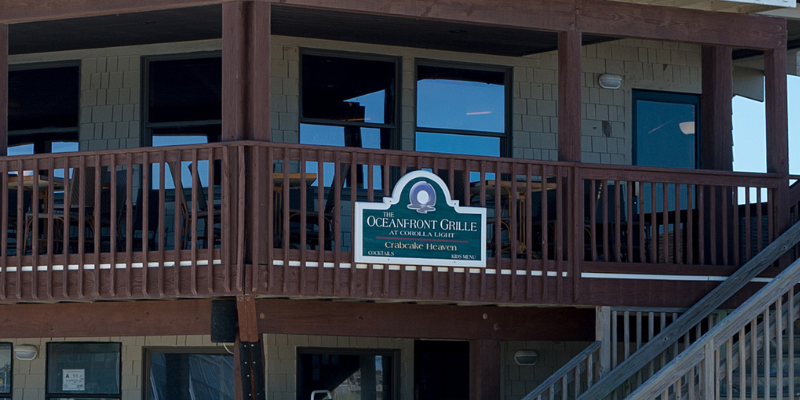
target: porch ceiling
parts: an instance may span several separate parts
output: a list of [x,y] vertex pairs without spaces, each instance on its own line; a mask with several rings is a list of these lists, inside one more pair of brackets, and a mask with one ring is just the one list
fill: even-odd
[[[400,18],[275,5],[272,14],[272,33],[278,35],[330,39],[368,43],[509,56],[523,56],[557,49],[557,33],[406,18]],[[9,53],[13,55],[80,49],[125,46],[222,38],[222,11],[219,5],[82,18],[14,24],[9,27]],[[606,41],[614,38],[587,35],[583,39],[584,44]]]

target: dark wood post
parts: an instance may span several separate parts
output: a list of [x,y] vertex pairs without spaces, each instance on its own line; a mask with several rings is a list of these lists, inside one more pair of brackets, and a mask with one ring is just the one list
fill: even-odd
[[236,350],[234,354],[235,371],[238,378],[235,382],[235,396],[237,400],[266,400],[265,368],[261,336],[258,331],[258,319],[255,298],[251,295],[238,295],[237,303],[238,324]]
[[780,174],[786,177],[775,192],[774,198],[770,199],[775,221],[774,233],[776,237],[786,231],[790,226],[789,209],[788,122],[787,80],[786,71],[787,56],[785,46],[765,51],[764,55],[766,128],[767,172]]
[[702,147],[700,168],[706,169],[731,171],[733,158],[732,153],[732,57],[732,51],[731,47],[715,46],[702,46],[702,81],[701,134]]
[[223,2],[223,36],[222,109],[222,137],[224,141],[243,140],[270,140],[270,26],[271,10],[269,2],[253,1]]
[[8,76],[8,49],[9,47],[8,24],[0,24],[0,156],[7,156],[8,138]]
[[[701,142],[701,150],[699,168],[713,170],[732,171],[733,156],[732,151],[733,142],[732,137],[732,48],[721,46],[702,46],[702,69],[701,126],[697,129]],[[709,204],[710,198],[706,197],[704,206],[705,210],[714,210],[716,222],[726,220],[732,223],[739,223],[733,220],[733,196],[732,191],[717,187],[711,189],[715,191],[715,198],[731,207],[716,207]],[[717,261],[725,259],[722,245],[707,240],[703,255],[715,252]],[[728,243],[733,243],[733,228],[720,233]],[[711,213],[705,213],[703,222],[707,227],[711,220]],[[698,243],[696,236],[684,243]],[[731,248],[727,250],[732,258],[735,249]],[[725,209],[726,215],[722,214]]]
[[[572,30],[559,32],[558,39],[558,161],[564,161],[581,162],[581,77],[582,73],[581,64],[581,32]],[[562,205],[565,210],[573,210],[567,216],[568,228],[564,230],[562,238],[567,245],[565,249],[572,267],[573,285],[575,300],[577,301],[579,282],[578,277],[582,268],[583,238],[581,234],[582,230],[583,218],[579,216],[582,211],[577,209],[581,203],[576,199],[581,195],[578,188],[582,187],[582,183],[576,181],[571,184],[573,194],[565,197]],[[570,179],[578,179],[574,172]],[[575,167],[570,171],[579,172]],[[561,299],[559,290],[559,301]]]
[[471,340],[470,345],[470,400],[482,400],[499,399],[501,392],[501,371],[502,365],[501,360],[500,341],[496,340]]
[[558,34],[558,140],[558,161],[566,161],[581,162],[581,157],[581,38],[581,33],[577,31],[563,31]]

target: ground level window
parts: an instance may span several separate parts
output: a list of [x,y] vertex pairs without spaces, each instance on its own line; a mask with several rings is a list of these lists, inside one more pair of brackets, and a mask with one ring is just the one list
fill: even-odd
[[12,364],[12,344],[8,343],[0,343],[0,400],[10,400],[12,392],[12,379],[13,375]]
[[47,399],[119,399],[121,394],[121,343],[50,342],[47,347]]
[[317,349],[298,349],[297,372],[297,400],[304,400],[310,399],[319,400],[329,398],[335,400],[389,400],[398,398],[396,379],[397,368],[396,364],[399,360],[399,355],[392,351],[380,350]]
[[187,349],[182,352],[176,352],[176,348],[162,351],[153,349],[148,352],[147,392],[147,399],[152,400],[234,400],[234,376],[233,355],[222,350],[220,352],[215,349]]

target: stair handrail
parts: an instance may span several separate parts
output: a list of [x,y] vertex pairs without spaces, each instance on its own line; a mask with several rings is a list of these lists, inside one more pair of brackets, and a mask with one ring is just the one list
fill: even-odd
[[[754,319],[761,314],[800,281],[800,259],[797,259],[792,265],[777,276],[770,282],[698,340],[627,397],[628,400],[653,399],[675,382],[675,377],[681,378],[692,368],[704,360],[723,342],[731,338]],[[769,338],[765,338],[762,342],[767,343]],[[718,378],[714,374],[713,379]]]
[[633,355],[603,377],[579,397],[578,400],[593,400],[606,397],[619,386],[648,364],[653,358],[659,355],[693,327],[736,293],[760,273],[800,241],[800,221],[791,227],[748,262],[683,314],[679,318],[640,349]]
[[562,388],[570,383],[574,378],[574,373],[580,374],[583,370],[581,368],[585,363],[587,369],[591,370],[592,366],[599,361],[599,354],[596,360],[593,360],[594,354],[599,352],[602,345],[602,341],[595,341],[566,364],[558,370],[531,392],[520,400],[531,400],[538,399],[550,390],[551,394],[556,388],[556,384],[560,381],[562,382]]

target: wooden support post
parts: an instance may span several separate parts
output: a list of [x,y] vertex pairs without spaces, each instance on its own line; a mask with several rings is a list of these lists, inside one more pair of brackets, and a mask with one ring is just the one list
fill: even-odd
[[577,31],[564,31],[558,33],[558,82],[559,86],[558,93],[558,157],[559,161],[581,162],[581,111],[581,33]]
[[0,156],[7,156],[8,138],[8,86],[8,51],[9,47],[8,24],[0,24]]
[[496,399],[500,398],[501,366],[500,342],[497,340],[471,340],[470,345],[470,400],[483,400]]
[[608,306],[596,307],[596,340],[601,342],[599,365],[598,378],[600,378],[610,371],[611,365],[611,351],[613,338],[611,336],[611,308]]
[[711,46],[702,46],[702,100],[701,117],[702,129],[700,140],[702,141],[701,168],[715,170],[732,171],[732,145],[732,51],[731,47]]
[[223,24],[222,121],[222,137],[223,141],[244,140],[270,140],[270,29],[271,7],[269,2],[253,1],[234,1],[222,3]]
[[[698,130],[702,142],[699,168],[713,170],[732,171],[733,154],[732,149],[733,144],[732,135],[732,48],[719,46],[702,46],[702,74],[701,125]],[[722,215],[723,207],[714,207],[709,204],[711,198],[706,198],[703,207],[708,210],[713,210],[714,218],[717,222],[718,226],[711,229],[718,229],[721,221],[733,221],[733,207],[724,207],[728,215]],[[722,245],[708,241],[704,250],[705,254],[715,253],[717,261],[726,260]],[[715,186],[715,197],[719,203],[732,205],[732,192]],[[726,236],[723,240],[733,244],[733,230],[729,229],[721,234]],[[703,222],[707,227],[711,222],[711,213],[705,213]]]
[[234,354],[236,371],[239,378],[235,383],[235,394],[238,400],[264,400],[266,391],[265,380],[265,368],[261,336],[258,331],[255,296],[249,295],[239,295],[237,299],[238,323],[236,350]]
[[[775,191],[774,197],[770,201],[775,219],[774,234],[776,238],[790,227],[789,208],[789,187],[788,176],[789,172],[788,157],[788,102],[787,98],[786,51],[785,46],[777,49],[768,50],[764,53],[766,129],[767,172],[780,174],[786,177]],[[788,259],[782,259],[782,265],[788,265]]]

